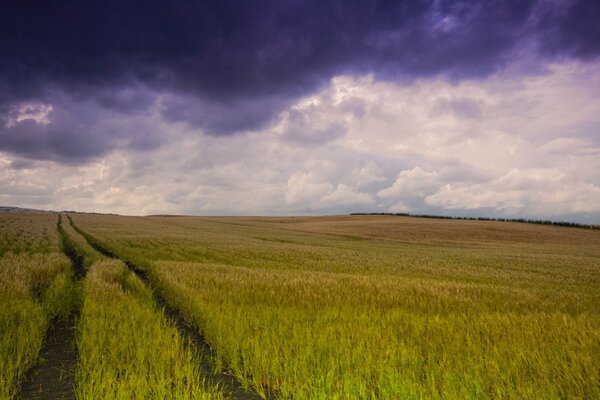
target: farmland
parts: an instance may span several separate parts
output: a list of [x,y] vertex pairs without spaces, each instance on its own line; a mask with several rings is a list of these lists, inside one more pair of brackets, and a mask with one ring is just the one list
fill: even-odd
[[[385,216],[319,217],[312,218],[132,217],[73,214],[60,218],[51,214],[0,214],[0,288],[2,336],[2,398],[16,397],[28,371],[36,364],[45,333],[52,322],[76,311],[78,361],[73,370],[73,396],[80,399],[139,398],[423,399],[600,399],[600,265],[600,230],[485,221],[461,221]],[[78,279],[64,252],[79,262],[85,276]],[[226,379],[237,385],[236,394]]]
[[0,398],[10,398],[15,396],[17,388],[15,382],[23,381],[25,372],[36,364],[41,350],[45,334],[53,319],[67,319],[75,297],[75,292],[69,260],[61,251],[56,216],[43,214],[39,215],[31,214],[0,214],[0,303],[0,331],[3,335],[0,339]]

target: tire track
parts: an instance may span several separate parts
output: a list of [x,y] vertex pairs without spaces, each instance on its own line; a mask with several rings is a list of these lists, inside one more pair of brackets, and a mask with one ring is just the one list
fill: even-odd
[[[179,311],[170,306],[163,296],[157,291],[148,276],[147,271],[140,268],[130,261],[121,258],[111,251],[100,244],[88,234],[82,230],[68,217],[70,223],[74,230],[84,237],[90,246],[105,256],[122,261],[128,268],[138,276],[143,283],[151,289],[156,304],[164,310],[164,315],[178,330],[182,337],[189,340],[196,348],[200,356],[200,368],[203,376],[209,386],[217,385],[229,393],[232,400],[259,400],[264,399],[259,395],[245,389],[241,383],[235,376],[221,372],[215,372],[210,360],[214,358],[215,352],[205,338],[199,329],[197,329],[187,321]],[[272,391],[267,391],[266,399],[274,399],[275,397]]]
[[[77,304],[73,304],[71,312],[67,318],[54,318],[51,322],[46,334],[40,353],[41,362],[29,370],[21,384],[18,398],[26,400],[32,399],[55,400],[75,399],[74,390],[74,370],[78,361],[78,355],[75,340],[75,327],[80,311]],[[62,226],[62,218],[59,214],[59,220],[57,225],[64,253],[70,258],[75,280],[80,281],[85,275],[82,257],[78,255],[70,243]]]

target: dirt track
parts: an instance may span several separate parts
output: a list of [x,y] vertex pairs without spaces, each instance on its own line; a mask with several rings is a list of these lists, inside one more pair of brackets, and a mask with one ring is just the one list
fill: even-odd
[[[32,399],[42,399],[53,400],[74,399],[74,372],[78,359],[76,344],[75,326],[80,311],[74,304],[70,314],[66,319],[55,318],[52,322],[48,330],[40,353],[41,361],[27,373],[21,385],[20,398],[27,400]],[[63,219],[59,216],[58,228],[62,241],[64,252],[70,258],[75,279],[79,280],[83,278],[85,274],[82,257],[77,254],[65,241],[65,233],[61,225]]]
[[[180,335],[192,343],[200,356],[200,367],[207,386],[219,385],[225,392],[229,393],[232,400],[258,400],[263,399],[258,394],[244,389],[241,383],[235,376],[222,372],[215,373],[211,361],[214,355],[214,351],[207,342],[201,332],[201,330],[187,322],[180,312],[172,308],[167,302],[159,293],[148,277],[147,271],[141,269],[128,260],[122,259],[112,252],[90,239],[90,237],[73,223],[69,217],[69,220],[74,229],[82,235],[90,245],[97,251],[108,257],[121,260],[125,265],[141,279],[144,284],[151,288],[153,293],[156,304],[164,310],[165,317],[178,329]],[[267,399],[275,398],[272,393],[267,393]]]

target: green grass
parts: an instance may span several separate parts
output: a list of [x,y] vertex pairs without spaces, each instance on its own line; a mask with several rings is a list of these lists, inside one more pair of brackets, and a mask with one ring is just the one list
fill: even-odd
[[600,324],[586,315],[568,315],[518,300],[499,307],[503,298],[520,296],[519,291],[486,289],[467,284],[441,283],[412,279],[394,279],[386,280],[322,273],[259,271],[237,267],[166,262],[156,264],[156,274],[168,298],[197,324],[204,327],[206,336],[220,352],[220,361],[257,386],[275,386],[285,397],[304,398],[370,398],[467,398],[492,397],[496,394],[521,398],[559,398],[566,395],[592,396],[598,377],[598,366],[593,354],[598,354]]
[[45,253],[60,252],[59,238],[57,232],[56,227],[58,216],[54,214],[30,214],[4,213],[0,212],[0,256],[8,252],[16,254],[23,253],[31,254],[34,253]]
[[155,304],[150,290],[120,261],[107,258],[98,253],[70,226],[65,226],[69,241],[78,253],[85,256],[85,264],[89,271],[83,282],[83,306],[78,324],[79,332],[77,342],[80,357],[76,377],[76,397],[80,399],[223,399],[223,395],[218,389],[204,386],[200,372],[198,357],[189,345],[185,343],[175,328],[165,318],[162,311]]
[[[75,303],[82,308],[77,322],[79,362],[77,366],[75,394],[80,399],[222,399],[226,396],[221,390],[204,384],[199,369],[199,360],[192,347],[185,342],[154,302],[151,291],[120,261],[108,259],[95,251],[70,225],[66,217],[60,225],[58,215],[46,214],[0,214],[0,312],[0,399],[16,398],[20,382],[27,371],[39,361],[39,354],[46,332],[53,318],[67,318]],[[62,251],[73,252],[81,258],[88,273],[81,284],[73,282],[71,263]]]
[[3,224],[0,230],[0,248],[2,252],[0,258],[0,398],[5,399],[15,398],[19,383],[27,370],[37,362],[46,332],[53,318],[66,318],[76,297],[76,290],[71,277],[72,273],[69,259],[61,253],[59,237],[56,229],[57,215],[35,214],[22,215],[14,214],[0,214],[0,220]]
[[421,220],[391,217],[339,219],[145,218],[78,216],[73,217],[78,226],[114,252],[146,268],[169,302],[198,327],[217,351],[216,366],[231,371],[256,391],[275,389],[281,398],[308,399],[483,399],[504,398],[527,399],[600,399],[600,232],[564,228],[493,222]]
[[120,261],[107,260],[95,262],[84,282],[84,305],[79,325],[80,329],[78,344],[80,355],[76,391],[78,399],[216,399],[223,398],[216,389],[207,391],[200,380],[197,357],[181,339],[174,327],[169,325],[160,311],[155,308],[150,291]]
[[59,230],[61,234],[62,246],[68,254],[71,252],[82,261],[82,265],[85,270],[89,270],[94,263],[105,258],[101,254],[94,250],[80,234],[74,230],[73,225],[72,225],[68,216],[61,216],[62,222],[59,226]]

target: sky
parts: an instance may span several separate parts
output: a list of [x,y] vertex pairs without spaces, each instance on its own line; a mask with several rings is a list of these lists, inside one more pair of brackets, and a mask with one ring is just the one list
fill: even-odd
[[493,1],[347,0],[197,1],[107,0],[102,2],[21,0],[0,3],[0,205],[127,214],[266,215],[312,215],[378,212],[548,219],[600,224],[600,2],[594,0]]

